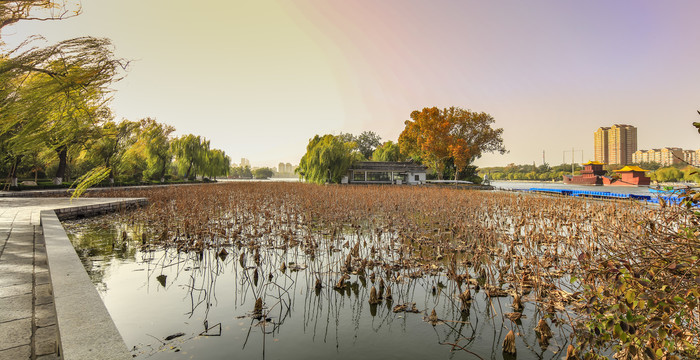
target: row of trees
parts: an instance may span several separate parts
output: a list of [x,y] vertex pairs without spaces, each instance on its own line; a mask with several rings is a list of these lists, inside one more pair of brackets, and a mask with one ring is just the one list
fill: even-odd
[[[209,141],[193,135],[172,139],[173,128],[149,118],[136,122],[125,120],[115,123],[109,105],[111,90],[109,85],[121,79],[129,61],[115,58],[110,40],[91,37],[81,37],[46,46],[40,37],[32,37],[16,48],[7,50],[0,37],[0,169],[10,180],[9,185],[16,185],[17,178],[32,172],[36,180],[40,174],[53,177],[53,182],[59,184],[70,178],[81,178],[93,183],[109,178],[112,183],[117,176],[127,180],[156,179],[163,181],[168,173],[190,178],[194,175],[216,176],[228,173],[230,160],[222,151],[210,148]],[[67,2],[46,0],[20,0],[14,1],[0,1],[0,30],[19,21],[30,19],[51,20],[79,14],[80,9],[69,9]],[[176,166],[171,164],[174,157]]]
[[[492,167],[480,168],[478,173],[480,177],[488,176],[492,180],[540,180],[544,181],[557,180],[561,180],[564,175],[571,174],[572,168],[572,164],[563,164],[555,166],[551,166],[545,163],[545,164],[538,166],[531,164],[518,165],[511,163],[504,167]],[[578,164],[574,164],[574,171],[577,172],[583,168]]]
[[667,167],[661,168],[655,171],[650,174],[652,181],[665,182],[691,182],[700,183],[700,173],[698,173],[698,168],[691,166],[685,166],[684,168],[680,169],[676,167]]
[[47,178],[53,176],[54,183],[58,184],[65,180],[75,179],[99,169],[110,183],[138,183],[151,180],[161,182],[175,178],[190,179],[200,176],[213,178],[228,174],[231,161],[224,151],[210,148],[210,140],[190,134],[179,137],[173,137],[174,128],[149,118],[138,121],[123,120],[117,123],[108,119],[101,124],[88,124],[83,131],[86,136],[80,137],[81,141],[69,144],[59,152],[47,141],[38,142],[32,147],[19,152],[12,148],[12,141],[6,141],[9,137],[0,137],[0,148],[7,149],[0,159],[0,169],[11,181],[6,185],[17,185],[17,178]]
[[240,166],[236,167],[232,167],[230,170],[229,175],[230,178],[239,179],[268,179],[274,176],[275,172],[271,168],[267,167],[257,168],[251,170],[250,166]]
[[297,173],[307,181],[318,183],[330,182],[339,183],[349,167],[356,161],[404,161],[408,160],[424,164],[433,172],[432,176],[439,179],[448,177],[456,180],[462,178],[477,180],[475,172],[476,168],[470,164],[485,152],[494,152],[505,153],[502,137],[503,128],[493,129],[494,118],[485,113],[478,113],[455,107],[440,109],[434,107],[412,112],[397,142],[389,141],[381,143],[381,138],[369,130],[357,136],[350,134],[316,136],[309,141],[306,152],[300,161]]

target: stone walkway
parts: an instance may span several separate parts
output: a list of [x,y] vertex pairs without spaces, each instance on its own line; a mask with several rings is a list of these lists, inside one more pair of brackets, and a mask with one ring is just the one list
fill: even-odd
[[75,214],[78,209],[89,212],[97,212],[104,204],[113,203],[116,199],[77,199],[72,202],[68,199],[58,198],[0,198],[0,360],[29,359],[59,359],[59,333],[43,233],[40,221],[40,211],[45,210],[61,209],[57,213]]

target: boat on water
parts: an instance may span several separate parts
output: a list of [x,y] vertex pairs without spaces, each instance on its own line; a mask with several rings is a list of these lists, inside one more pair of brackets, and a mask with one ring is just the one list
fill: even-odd
[[563,175],[563,183],[565,184],[586,185],[599,186],[603,185],[603,179],[606,172],[603,168],[604,164],[599,162],[594,161],[590,161],[581,165],[585,168],[580,172],[580,175]]
[[577,175],[564,175],[563,180],[564,184],[604,186],[647,186],[651,184],[651,179],[645,175],[646,170],[640,168],[636,166],[626,166],[619,170],[615,170],[615,177],[605,176],[606,171],[603,168],[604,164],[596,161],[590,161],[581,165],[585,168]]

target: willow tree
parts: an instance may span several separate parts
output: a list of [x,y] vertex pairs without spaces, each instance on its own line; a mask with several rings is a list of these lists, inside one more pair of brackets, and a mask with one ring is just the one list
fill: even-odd
[[207,158],[207,154],[210,149],[210,142],[200,136],[190,134],[179,137],[173,140],[170,148],[175,156],[179,172],[184,175],[185,180],[196,176],[197,171],[203,170],[206,164]]
[[170,150],[170,134],[175,130],[172,126],[159,123],[150,118],[141,120],[141,131],[138,142],[142,142],[147,162],[146,177],[154,178],[158,179],[164,183],[167,169],[172,160],[172,153]]
[[60,183],[65,175],[68,151],[69,147],[83,142],[104,121],[110,118],[109,109],[105,106],[109,100],[109,85],[118,79],[119,70],[127,66],[125,61],[114,58],[110,40],[90,37],[83,37],[68,40],[43,48],[33,47],[26,49],[30,44],[14,50],[0,58],[0,79],[3,80],[0,90],[0,134],[12,133],[8,140],[14,143],[14,148],[21,149],[33,146],[39,138],[56,151],[59,160],[59,166],[53,182]]
[[353,142],[345,142],[333,135],[327,135],[321,136],[317,135],[309,141],[306,152],[301,159],[296,172],[308,182],[319,183],[331,182],[332,183],[340,183],[343,176],[345,176],[352,163],[362,158],[362,154],[355,150],[356,146]]
[[127,151],[137,140],[137,134],[140,124],[137,122],[126,120],[122,120],[119,124],[112,121],[105,122],[99,130],[99,136],[90,146],[88,150],[88,156],[109,170],[109,181],[112,185],[117,172]]
[[481,157],[484,152],[498,152],[502,154],[508,152],[503,146],[502,134],[503,128],[491,128],[495,121],[492,116],[483,112],[479,113],[455,107],[440,109],[433,107],[410,113],[411,120],[405,121],[405,128],[399,138],[399,144],[402,154],[422,162],[438,174],[439,179],[449,165],[455,168],[455,180],[458,179],[458,174],[468,167],[473,161]]
[[32,0],[0,0],[0,30],[6,26],[12,25],[20,21],[25,20],[45,21],[50,20],[59,20],[78,15],[81,10],[80,1]]
[[371,161],[382,161],[386,162],[389,161],[393,162],[398,161],[404,161],[405,157],[401,154],[399,144],[392,141],[387,141],[375,149],[371,156]]
[[223,151],[219,149],[212,149],[206,153],[206,164],[203,169],[203,175],[207,175],[212,178],[216,179],[216,176],[224,175],[228,175],[230,167],[231,161],[230,157]]

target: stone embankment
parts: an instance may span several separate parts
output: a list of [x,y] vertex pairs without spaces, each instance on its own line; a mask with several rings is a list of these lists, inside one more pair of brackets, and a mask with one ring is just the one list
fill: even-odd
[[145,205],[148,200],[141,198],[119,199],[94,198],[86,199],[7,197],[5,192],[0,198],[0,359],[130,359],[131,355],[71,244],[59,220],[96,215]]

